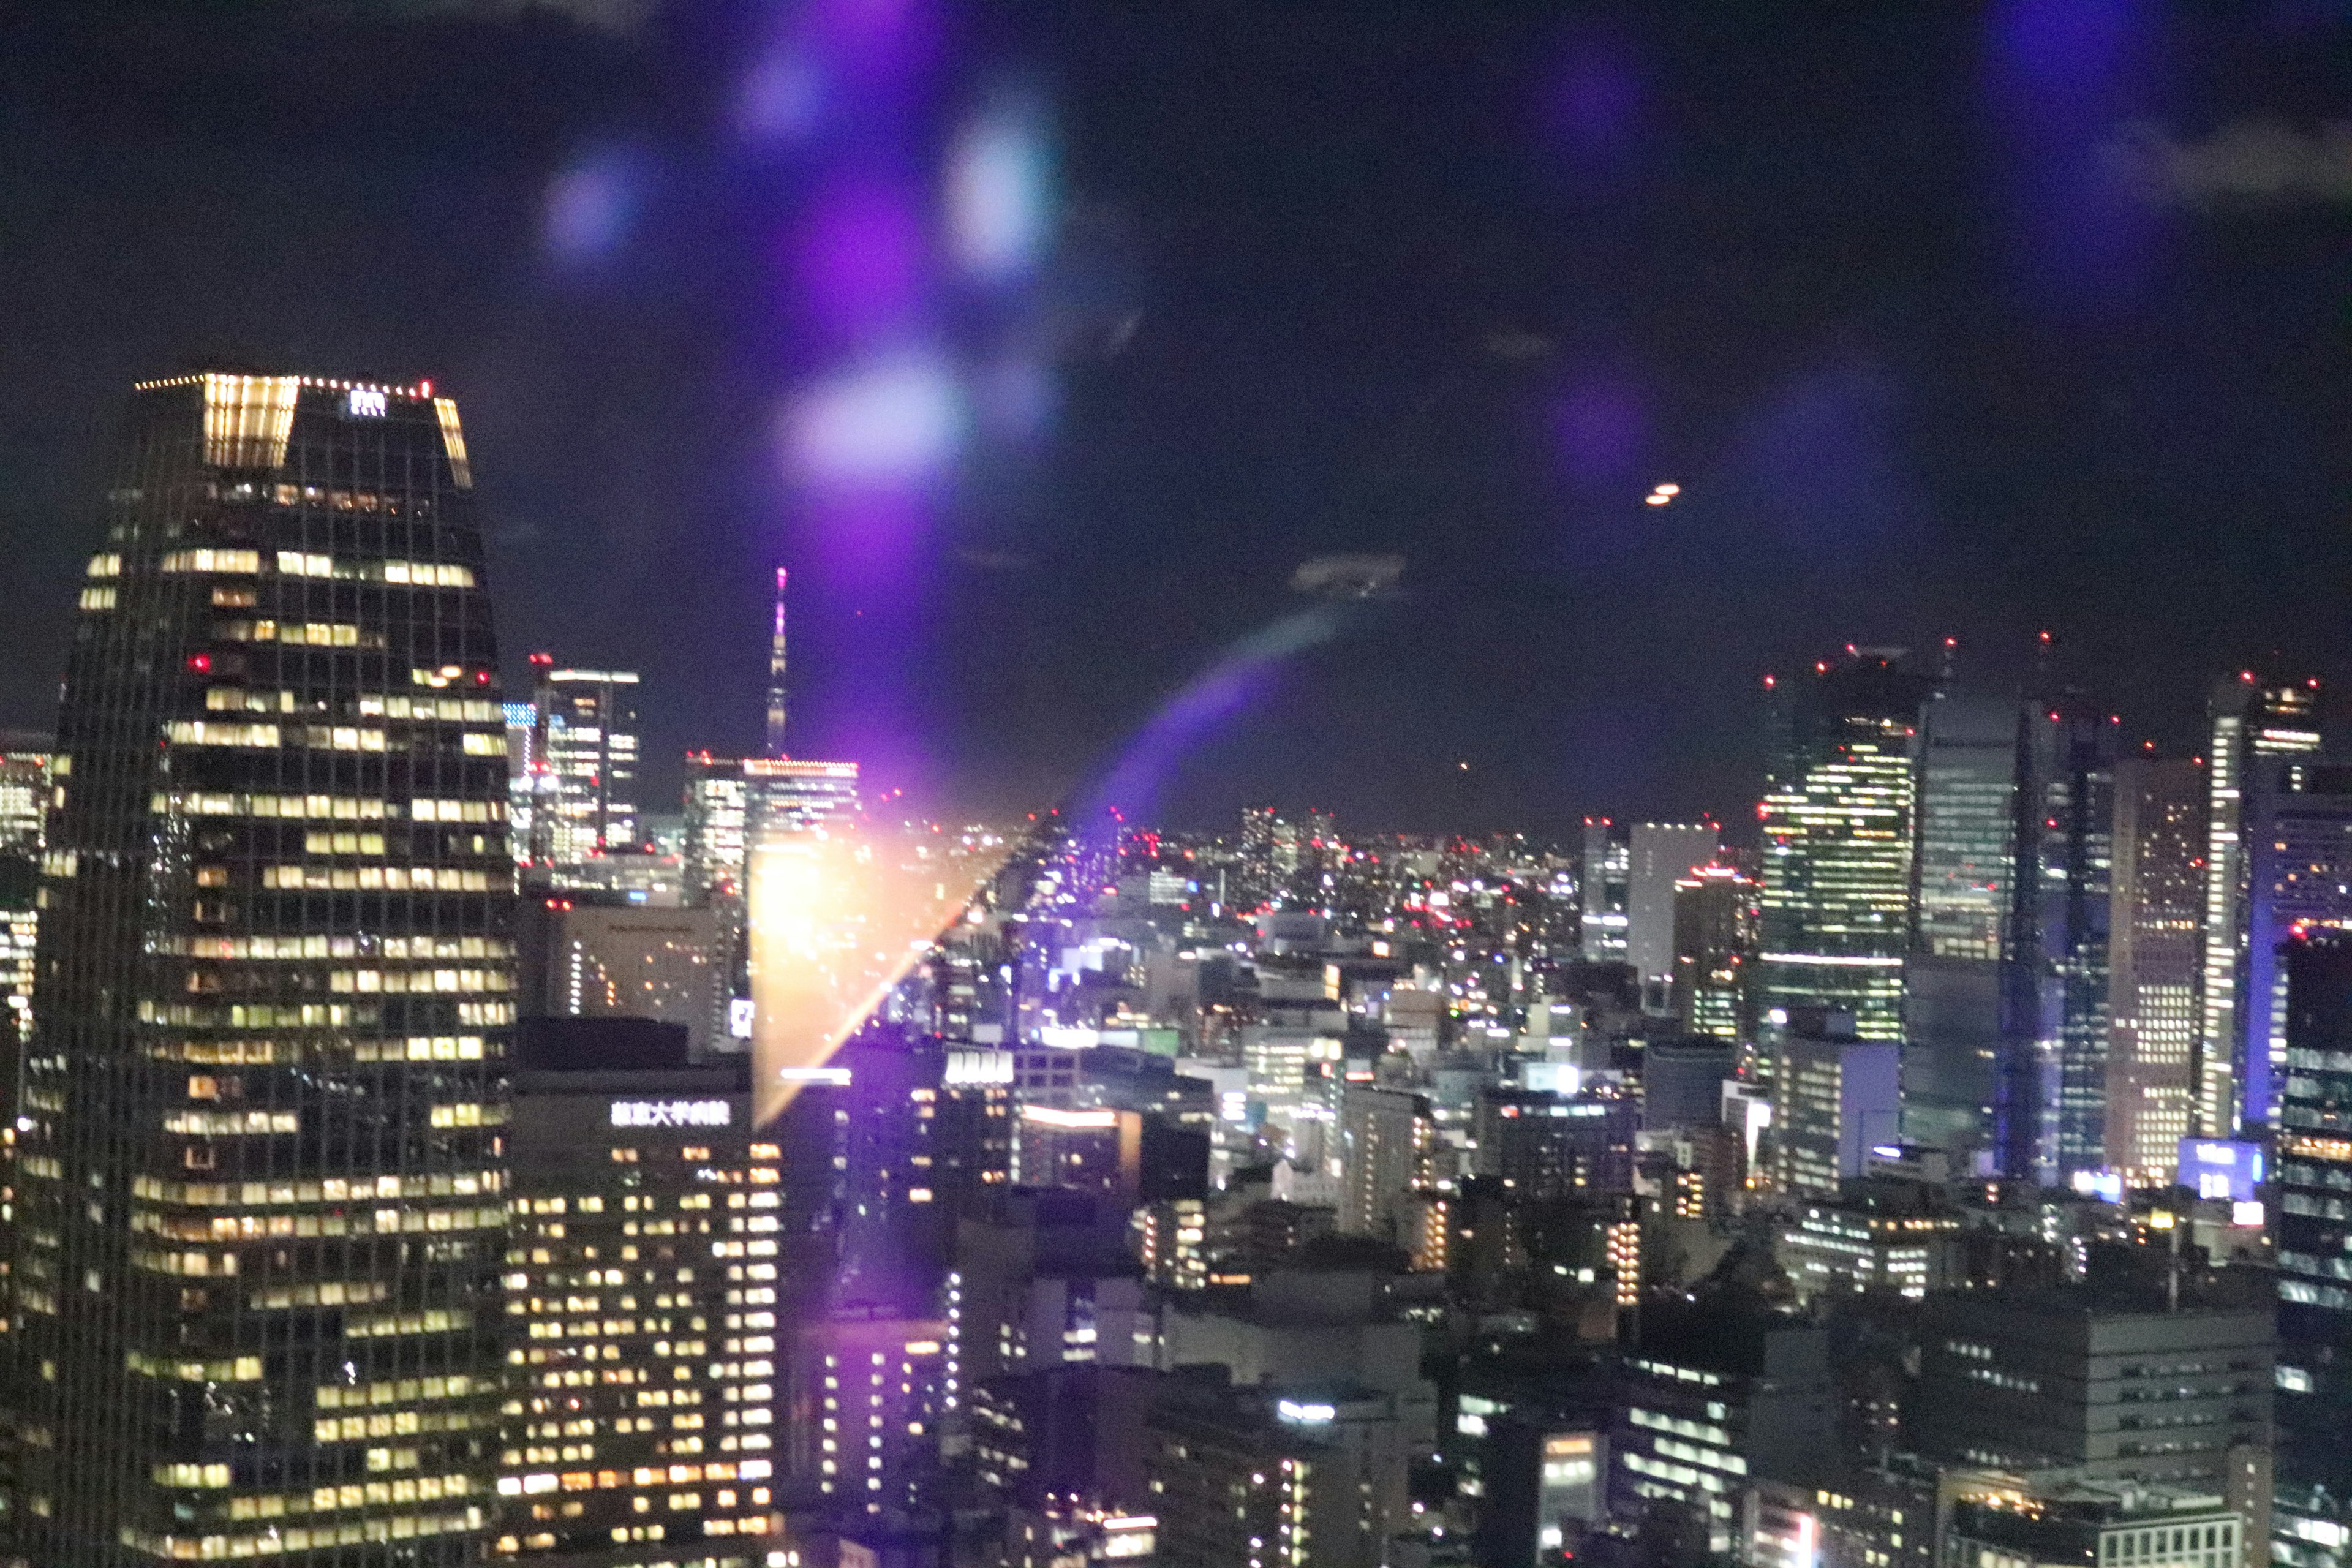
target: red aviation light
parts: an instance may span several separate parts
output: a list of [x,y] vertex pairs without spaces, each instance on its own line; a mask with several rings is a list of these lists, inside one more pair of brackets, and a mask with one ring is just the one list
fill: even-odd
[[188,657],[185,662],[188,669],[201,673],[209,671],[213,666],[210,655],[206,653],[196,653]]

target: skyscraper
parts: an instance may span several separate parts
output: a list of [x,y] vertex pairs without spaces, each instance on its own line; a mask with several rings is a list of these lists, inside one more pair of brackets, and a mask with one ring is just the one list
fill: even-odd
[[1645,993],[1645,1002],[1664,1008],[1675,977],[1675,886],[1715,860],[1719,839],[1712,824],[1667,824],[1645,822],[1633,825],[1630,835],[1626,886],[1627,955]]
[[1674,910],[1675,978],[1673,984],[1673,1007],[1685,1030],[1729,1041],[1752,1039],[1753,1017],[1748,995],[1756,947],[1757,889],[1754,882],[1733,867],[1711,864],[1696,868],[1675,885]]
[[2017,866],[2011,933],[2016,960],[2010,967],[1996,1117],[2005,1172],[2054,1184],[2105,1165],[2105,1069],[2108,1041],[2108,920],[2110,898],[2114,721],[2070,694],[2033,702],[2021,730]]
[[2250,1138],[2273,1124],[2287,1068],[2286,973],[2279,960],[2283,946],[2297,930],[2352,926],[2352,759],[2305,755],[2255,758],[2242,784],[2242,855],[2246,866],[2242,959],[2239,969],[2237,1066],[2242,1128]]
[[1902,1034],[1903,966],[1912,938],[1916,725],[1930,681],[1908,668],[1902,650],[1865,649],[1768,685],[1773,739],[1759,815],[1763,847],[1760,982],[1762,1005],[1769,1012],[1814,1005],[1848,1012],[1864,1039],[1895,1040]]
[[1906,1040],[1903,1110],[1906,1138],[1958,1153],[1982,1150],[1993,1141],[1997,1066],[2002,1057],[2004,972],[2015,957],[2011,934],[2016,878],[2021,709],[2013,700],[1944,695],[1927,704],[1922,721],[1919,898],[1915,948],[1906,966]]
[[473,1563],[490,1501],[499,1369],[496,1299],[507,1212],[499,1144],[513,979],[506,767],[494,638],[457,405],[430,388],[216,372],[141,384],[67,666],[51,807],[34,1041],[22,1064],[15,1249],[19,1550],[50,1568],[263,1554],[315,1564]]
[[1586,818],[1584,825],[1584,847],[1580,873],[1580,940],[1582,957],[1588,962],[1626,962],[1628,958],[1628,882],[1631,868],[1630,830],[1605,818]]
[[2345,1263],[2352,1255],[2352,1210],[2343,1194],[2352,1187],[2352,934],[2316,930],[2295,937],[2286,949],[2288,1067],[2280,1110],[2274,1184],[2279,1304],[2278,1427],[2274,1558],[2292,1568],[2339,1568],[2352,1558],[2352,1285]]
[[2241,1087],[2237,1080],[2237,1059],[2242,1031],[2238,1004],[2241,968],[2244,956],[2248,870],[2242,842],[2242,794],[2254,759],[2314,752],[2322,743],[2317,717],[2318,682],[2263,676],[2250,670],[2216,683],[2210,708],[2209,798],[2198,1089],[2200,1130],[2209,1137],[2231,1137],[2241,1122]]
[[766,757],[780,760],[785,758],[789,711],[789,674],[786,596],[789,574],[780,566],[776,574],[776,592],[772,636],[766,710]]
[[636,794],[638,747],[635,672],[540,667],[537,694],[538,721],[537,748],[550,781],[535,797],[532,830],[535,858],[545,865],[573,865],[601,855],[634,851],[639,841]]
[[2111,897],[2106,1157],[2134,1184],[2168,1184],[2175,1172],[2179,1142],[2190,1131],[2194,1110],[2194,1058],[2199,1018],[2197,994],[2204,881],[2206,780],[2200,762],[2127,757],[2116,765]]
[[37,883],[46,837],[46,812],[51,795],[52,743],[47,736],[0,730],[0,1050],[12,1049],[30,1035],[38,914]]

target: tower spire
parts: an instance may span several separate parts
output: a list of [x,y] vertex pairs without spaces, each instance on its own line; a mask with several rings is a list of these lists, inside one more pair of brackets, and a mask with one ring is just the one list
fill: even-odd
[[787,755],[785,747],[788,715],[788,655],[786,606],[787,570],[780,566],[776,573],[776,587],[766,713],[766,755],[780,760]]

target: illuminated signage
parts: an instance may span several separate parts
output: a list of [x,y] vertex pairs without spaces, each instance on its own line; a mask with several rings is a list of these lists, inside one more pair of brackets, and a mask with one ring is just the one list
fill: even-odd
[[1277,1403],[1277,1414],[1280,1419],[1292,1424],[1307,1425],[1328,1424],[1336,1419],[1336,1405],[1327,1403],[1301,1402],[1285,1399]]
[[348,416],[358,417],[385,416],[388,408],[387,395],[383,390],[354,388],[348,391],[346,407]]
[[2239,1141],[2192,1138],[2181,1140],[2179,1149],[2179,1184],[2193,1188],[2201,1199],[2227,1200],[2238,1205],[2254,1201],[2265,1174],[2263,1151],[2258,1144]]
[[847,1087],[853,1082],[851,1069],[841,1067],[788,1067],[776,1069],[775,1077],[779,1081],[802,1085],[817,1084],[832,1087]]
[[943,1081],[949,1085],[982,1085],[1010,1084],[1015,1079],[1014,1054],[1006,1050],[950,1050],[947,1056]]
[[1108,1130],[1117,1125],[1118,1113],[1112,1110],[1070,1110],[1034,1105],[1024,1105],[1021,1113],[1024,1121],[1045,1126],[1073,1130]]
[[609,1110],[610,1124],[616,1128],[695,1128],[725,1127],[732,1124],[733,1106],[728,1100],[623,1100],[611,1102]]
[[730,1037],[740,1039],[752,1038],[756,1011],[755,1002],[749,998],[734,998],[730,1000],[728,1015],[728,1032]]

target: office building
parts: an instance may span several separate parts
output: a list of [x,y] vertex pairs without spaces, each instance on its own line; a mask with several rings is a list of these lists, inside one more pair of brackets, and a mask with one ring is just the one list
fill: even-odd
[[1752,1040],[1755,1020],[1750,993],[1757,941],[1758,893],[1754,880],[1732,867],[1710,863],[1697,868],[1675,884],[1674,898],[1674,966],[1670,1005],[1684,1030],[1728,1041]]
[[1909,669],[1900,650],[1863,650],[1767,685],[1772,737],[1759,823],[1762,839],[1760,1004],[1768,1015],[1816,1005],[1845,1011],[1865,1040],[1895,1041],[1902,1037],[1905,958],[1912,943],[1916,725],[1930,683]]
[[512,881],[498,660],[457,407],[429,387],[213,372],[140,384],[68,663],[48,820],[34,1036],[17,1111],[14,1256],[18,1550],[46,1568],[270,1554],[296,1563],[473,1563],[496,1506],[507,1052],[513,1016]]
[[[2064,1467],[2077,1478],[2093,1481],[2206,1485],[2239,1490],[2233,1450],[2266,1450],[2272,1439],[2271,1400],[2276,1343],[2273,1312],[2255,1309],[2108,1305],[2077,1291],[1957,1291],[1930,1299],[1920,1339],[1922,1361],[1915,1398],[1906,1411],[1905,1432],[1922,1454],[1943,1462],[2023,1472]],[[2239,1500],[2252,1522],[2257,1508],[2266,1522],[2269,1500]]]
[[1737,1076],[1738,1052],[1729,1043],[1707,1035],[1655,1040],[1644,1047],[1641,1059],[1642,1125],[1645,1131],[1715,1127],[1722,1121],[1722,1087]]
[[1409,1194],[1428,1182],[1436,1147],[1436,1126],[1433,1110],[1426,1098],[1406,1090],[1349,1084],[1342,1095],[1339,1125],[1343,1186],[1338,1221],[1340,1232],[1392,1240],[1403,1239],[1402,1219]]
[[[510,847],[518,865],[528,866],[531,858],[532,832],[538,796],[543,787],[551,785],[552,778],[538,755],[539,731],[537,702],[509,700],[500,704],[507,741],[509,791],[508,820]],[[551,665],[551,655],[532,655],[534,671]]]
[[940,1422],[958,1401],[961,1380],[945,1319],[912,1317],[877,1304],[851,1302],[805,1328],[794,1340],[794,1373],[790,1397],[793,1473],[835,1513],[914,1513],[934,1509],[941,1503]]
[[1711,1301],[1654,1303],[1644,1308],[1641,1342],[1626,1355],[1619,1374],[1607,1438],[1609,1509],[1613,1520],[1637,1525],[1647,1553],[1668,1562],[1731,1554],[1740,1534],[1742,1490],[1758,1476],[1801,1476],[1828,1457],[1834,1440],[1833,1392],[1827,1331],[1804,1321]]
[[1916,942],[1906,967],[1905,1136],[1967,1157],[1994,1142],[1997,1064],[2003,1059],[2005,976],[2016,955],[2011,938],[2015,912],[2021,710],[2014,700],[1940,694],[1924,710],[1921,729],[1919,899]]
[[1772,1081],[1773,1181],[1780,1193],[1792,1197],[1836,1195],[1843,1181],[1862,1174],[1872,1147],[1899,1142],[1900,1095],[1900,1047],[1891,1042],[1859,1039],[1843,1016],[1806,1013],[1777,1036]]
[[1266,1391],[1230,1389],[1212,1368],[1195,1368],[1169,1381],[1149,1415],[1149,1469],[1159,1563],[1174,1568],[1371,1568],[1395,1561],[1396,1542],[1414,1523],[1407,1481],[1414,1444],[1391,1397],[1370,1390],[1305,1386]]
[[1841,1196],[1811,1198],[1798,1207],[1777,1240],[1776,1256],[1802,1300],[1824,1293],[1886,1291],[1915,1301],[1957,1282],[1956,1242],[1963,1221],[1958,1210],[1930,1198],[1931,1190],[1906,1182],[1866,1181],[1849,1184]]
[[715,1032],[724,965],[716,915],[709,909],[581,901],[564,897],[544,913],[546,994],[535,1002],[539,1010],[553,1016],[638,1016],[676,1023],[688,1029],[689,1055],[697,1061],[738,1044]]
[[1649,1001],[1666,1007],[1675,974],[1675,887],[1715,861],[1718,846],[1717,830],[1710,824],[1669,824],[1644,822],[1632,825],[1628,843],[1626,886],[1626,954]]
[[2276,1510],[2271,1545],[2278,1562],[2298,1568],[2342,1568],[2352,1560],[2352,935],[2315,930],[2291,940],[2284,959],[2287,984],[2287,1058],[2277,1131],[2272,1195],[2279,1294]]
[[1474,1127],[1476,1174],[1492,1177],[1506,1191],[1530,1202],[1631,1191],[1634,1137],[1642,1107],[1638,1097],[1611,1085],[1594,1087],[1574,1094],[1496,1087],[1483,1090],[1476,1100]]
[[2295,679],[2250,671],[2217,682],[2209,708],[2208,800],[2198,1080],[2199,1131],[2207,1137],[2232,1138],[2241,1125],[2242,1087],[2237,1079],[2243,1037],[2239,990],[2245,961],[2250,871],[2243,839],[2242,795],[2256,760],[2312,752],[2320,749],[2317,679]]
[[639,763],[636,701],[637,674],[629,671],[560,668],[537,663],[535,765],[544,765],[546,781],[534,795],[532,834],[534,857],[541,864],[561,867],[636,849],[640,842],[636,783]]
[[2352,759],[2311,755],[2289,758],[2256,758],[2244,772],[2240,812],[2246,827],[2241,850],[2246,867],[2244,944],[2238,994],[2237,1077],[2242,1131],[2251,1138],[2274,1124],[2286,1068],[2285,974],[2279,957],[2282,948],[2296,931],[2352,925]]
[[584,1019],[535,1028],[519,1063],[508,1133],[512,1217],[505,1285],[506,1402],[493,1557],[573,1568],[750,1568],[762,1562],[776,1505],[779,1461],[772,1409],[782,1359],[774,1225],[781,1203],[780,1149],[753,1142],[747,1080],[740,1066],[691,1066],[682,1029],[614,1030],[610,1020]]
[[1631,829],[1606,818],[1586,818],[1584,824],[1583,851],[1580,869],[1580,951],[1586,963],[1629,962]]
[[0,1049],[19,1046],[30,1037],[38,923],[37,883],[46,836],[45,817],[52,795],[51,767],[53,746],[48,736],[0,730]]
[[2062,1482],[2036,1487],[2023,1495],[1989,1477],[1955,1498],[1946,1529],[1946,1562],[1962,1564],[2132,1564],[2137,1568],[2244,1568],[2248,1532],[2245,1521],[2219,1492],[2174,1487],[2107,1487]]
[[2204,887],[2206,782],[2201,763],[2146,757],[2123,759],[2115,765],[2113,851],[2109,930],[2109,1048],[2105,1142],[2108,1161],[2131,1185],[2162,1185],[2172,1181],[2179,1142],[2191,1131],[2195,1108],[2195,1057],[2200,1018],[2198,993]]
[[2010,969],[2001,1062],[1997,1080],[1995,1140],[2005,1173],[2056,1185],[2104,1169],[2108,1035],[2108,928],[2112,854],[2114,718],[2067,694],[2033,703],[2022,724],[2017,887],[2012,937],[2018,958]]

